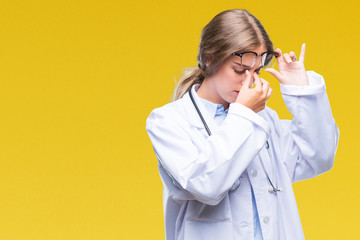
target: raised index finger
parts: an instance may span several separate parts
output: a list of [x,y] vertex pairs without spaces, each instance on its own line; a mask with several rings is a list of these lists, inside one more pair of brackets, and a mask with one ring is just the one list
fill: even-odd
[[301,48],[301,52],[299,57],[299,61],[302,63],[304,63],[305,53],[305,43],[303,43]]

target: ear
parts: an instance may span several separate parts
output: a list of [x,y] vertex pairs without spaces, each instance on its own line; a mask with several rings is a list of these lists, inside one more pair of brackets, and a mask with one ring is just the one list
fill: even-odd
[[206,66],[210,65],[214,58],[214,55],[212,54],[210,54],[206,56],[206,60],[205,63],[206,61]]

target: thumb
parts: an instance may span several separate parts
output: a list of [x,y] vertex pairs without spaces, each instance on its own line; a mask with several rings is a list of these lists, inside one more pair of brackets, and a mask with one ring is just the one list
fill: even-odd
[[276,70],[272,68],[268,68],[264,69],[265,71],[271,73],[274,77],[278,79],[280,83],[283,83],[283,79],[281,74]]
[[245,72],[246,75],[243,86],[245,86],[250,89],[252,87],[253,83],[251,75],[249,71],[247,69]]

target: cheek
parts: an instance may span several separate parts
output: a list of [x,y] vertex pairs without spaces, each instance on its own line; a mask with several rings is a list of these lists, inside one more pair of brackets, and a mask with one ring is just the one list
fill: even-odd
[[217,73],[217,77],[218,81],[217,82],[218,86],[217,86],[220,91],[224,94],[228,94],[228,93],[238,89],[241,87],[242,83],[245,79],[245,72],[244,74],[240,74],[236,73],[232,67],[230,67],[226,69],[222,69]]
[[230,85],[234,87],[234,86],[237,87],[241,86],[243,82],[245,79],[245,74],[239,74],[233,71],[232,72],[228,74],[227,78]]

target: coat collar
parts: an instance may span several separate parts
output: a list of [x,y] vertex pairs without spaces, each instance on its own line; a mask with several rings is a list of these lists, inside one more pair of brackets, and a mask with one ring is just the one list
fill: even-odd
[[[195,127],[200,128],[205,128],[203,123],[195,108],[194,104],[192,102],[188,91],[183,97],[182,99],[183,103],[183,106],[190,124]],[[198,107],[202,114],[206,122],[210,129],[210,130],[215,129],[215,127],[213,117],[213,113],[209,113],[204,107],[199,97],[196,92],[196,90],[199,86],[199,84],[196,84],[192,86],[190,90]]]

